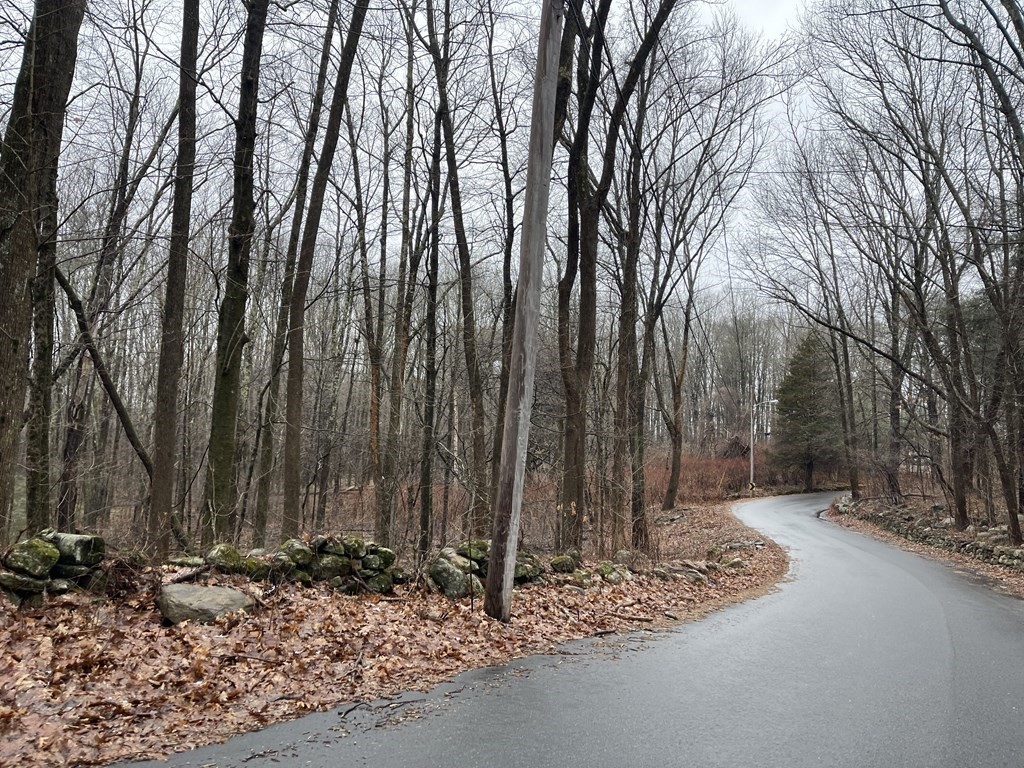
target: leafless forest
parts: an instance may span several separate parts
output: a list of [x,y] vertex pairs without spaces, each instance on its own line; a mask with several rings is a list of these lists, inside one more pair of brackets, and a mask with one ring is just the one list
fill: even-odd
[[[507,0],[368,1],[16,0],[0,10],[0,282],[0,541],[50,526],[98,532],[155,555],[227,539],[258,547],[302,532],[355,530],[407,550],[490,532],[509,364],[539,7]],[[758,484],[799,484],[807,461],[800,431],[812,412],[819,472],[866,496],[933,495],[964,528],[973,516],[1003,522],[1016,543],[1024,484],[1024,242],[1024,14],[1013,0],[818,1],[790,36],[759,40],[718,5],[692,0],[570,0],[564,8],[536,391],[529,448],[523,538],[537,547],[654,548],[650,523],[663,509],[746,491],[752,435]],[[813,388],[800,383],[799,349],[810,333],[823,362]]]

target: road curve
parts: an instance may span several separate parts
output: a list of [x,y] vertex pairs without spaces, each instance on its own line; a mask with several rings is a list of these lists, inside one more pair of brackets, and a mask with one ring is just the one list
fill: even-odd
[[506,768],[515,766],[602,767],[801,768],[1018,768],[1024,764],[1024,603],[986,588],[945,565],[906,552],[816,518],[829,500],[828,495],[773,498],[740,504],[735,511],[742,520],[788,548],[792,557],[791,578],[773,595],[723,610],[649,641],[633,640],[614,659],[576,644],[580,654],[526,659],[506,667],[467,673],[430,694],[391,709],[402,722],[374,728],[385,709],[344,708],[273,727],[161,762],[135,765],[234,768],[261,766],[327,766]]

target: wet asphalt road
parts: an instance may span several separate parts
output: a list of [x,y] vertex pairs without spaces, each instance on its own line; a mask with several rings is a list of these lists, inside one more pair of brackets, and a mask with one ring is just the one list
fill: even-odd
[[631,637],[615,652],[581,643],[568,647],[563,655],[531,658],[506,667],[471,672],[425,696],[414,694],[405,704],[349,707],[312,716],[157,763],[137,764],[227,768],[286,766],[513,768],[520,766],[762,768],[1021,768],[1024,760],[1024,602],[996,593],[948,566],[918,557],[816,518],[830,497],[821,495],[768,499],[737,506],[739,517],[789,549],[793,562],[789,579],[779,591],[654,637]]

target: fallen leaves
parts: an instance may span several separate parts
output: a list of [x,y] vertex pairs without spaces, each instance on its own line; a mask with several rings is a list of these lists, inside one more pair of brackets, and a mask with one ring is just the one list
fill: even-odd
[[[345,702],[367,701],[411,690],[426,690],[466,669],[504,663],[517,656],[550,651],[571,639],[667,625],[770,586],[786,572],[786,556],[770,542],[764,549],[744,551],[747,569],[718,571],[709,585],[639,576],[618,586],[602,585],[583,590],[547,585],[530,585],[516,591],[512,620],[507,626],[484,615],[481,600],[456,602],[406,586],[394,598],[344,596],[325,587],[288,586],[262,593],[256,614],[226,616],[216,624],[163,626],[151,593],[98,603],[83,593],[53,598],[45,608],[20,612],[0,610],[0,766],[102,765],[116,760],[155,758]],[[693,510],[659,530],[662,557],[703,557],[707,546],[752,535],[722,508]],[[230,577],[221,582],[256,589]]]

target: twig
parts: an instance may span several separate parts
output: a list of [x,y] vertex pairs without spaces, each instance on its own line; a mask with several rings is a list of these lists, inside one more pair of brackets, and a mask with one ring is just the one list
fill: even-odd
[[654,621],[653,617],[636,615],[627,614],[616,612],[611,612],[611,615],[617,618],[629,621],[644,622],[652,622]]

